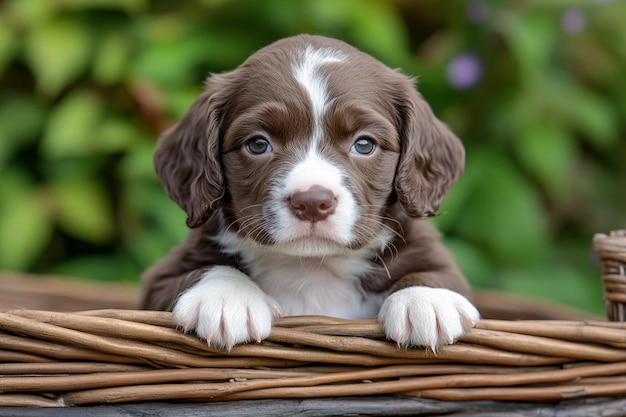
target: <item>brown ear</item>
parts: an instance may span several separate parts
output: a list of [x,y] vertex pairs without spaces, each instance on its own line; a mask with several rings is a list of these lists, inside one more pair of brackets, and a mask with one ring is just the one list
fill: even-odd
[[207,88],[191,106],[182,120],[162,134],[158,141],[154,156],[155,169],[162,182],[167,193],[187,214],[187,225],[192,228],[202,225],[211,215],[220,203],[225,191],[222,166],[220,160],[220,138],[223,113],[229,93],[229,78],[231,73],[219,75],[213,75],[207,81]]
[[412,82],[407,79],[402,94],[404,98],[396,101],[396,107],[398,112],[401,153],[396,173],[395,190],[399,201],[407,213],[412,217],[430,217],[434,216],[449,188],[460,176],[463,170],[465,152],[461,141],[452,133],[448,127],[436,118],[430,107],[415,89]]

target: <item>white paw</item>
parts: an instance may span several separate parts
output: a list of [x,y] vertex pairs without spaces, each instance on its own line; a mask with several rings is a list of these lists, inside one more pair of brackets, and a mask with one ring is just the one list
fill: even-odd
[[282,314],[279,304],[259,288],[248,276],[233,268],[222,266],[217,266],[210,269],[196,284],[180,295],[173,310],[174,321],[187,332],[195,331],[197,335],[207,340],[208,344],[223,347],[230,350],[235,344],[253,341],[259,342],[268,337],[271,331],[273,319]]
[[480,317],[478,310],[463,296],[448,289],[415,286],[403,289],[393,293],[386,299],[380,310],[378,318],[388,338],[395,341],[401,346],[421,346],[430,347],[434,352],[439,346],[453,343],[468,330],[476,325]]

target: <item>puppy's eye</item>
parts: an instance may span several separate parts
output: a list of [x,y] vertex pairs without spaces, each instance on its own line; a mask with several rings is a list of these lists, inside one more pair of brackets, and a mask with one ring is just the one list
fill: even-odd
[[252,154],[256,155],[260,155],[262,154],[271,152],[272,148],[268,140],[260,137],[255,137],[248,142],[246,146],[248,151]]
[[365,137],[360,137],[362,138],[358,138],[351,148],[350,152],[362,155],[368,155],[374,152],[376,146],[373,140]]

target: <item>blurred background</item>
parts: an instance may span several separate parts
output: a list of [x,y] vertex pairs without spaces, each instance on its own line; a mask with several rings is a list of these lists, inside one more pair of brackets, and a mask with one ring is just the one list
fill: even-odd
[[513,1],[361,0],[195,0],[182,2],[139,0],[6,0],[0,3],[0,270],[66,275],[78,278],[138,282],[141,271],[185,238],[184,212],[168,199],[153,171],[152,154],[158,134],[181,117],[199,92],[208,73],[231,70],[256,50],[280,38],[304,32],[337,37],[418,79],[419,89],[438,115],[462,138],[467,150],[466,173],[449,193],[437,222],[473,286],[526,294],[601,313],[603,309],[599,264],[590,249],[593,234],[626,227],[626,1],[517,0]]

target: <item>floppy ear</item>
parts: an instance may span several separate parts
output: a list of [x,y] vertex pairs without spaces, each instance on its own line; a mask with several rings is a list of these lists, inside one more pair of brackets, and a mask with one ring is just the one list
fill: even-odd
[[461,142],[444,123],[438,120],[427,103],[415,89],[411,80],[406,79],[405,86],[400,93],[403,98],[396,101],[401,145],[401,151],[394,185],[398,200],[410,217],[430,217],[434,216],[449,188],[460,176],[463,170],[465,152]]
[[205,223],[220,203],[225,191],[223,172],[220,159],[220,144],[221,128],[224,110],[229,94],[229,78],[231,73],[227,74],[213,75],[207,81],[207,88],[191,106],[182,120],[162,134],[158,141],[154,156],[155,169],[162,182],[167,193],[187,214],[187,225],[192,229]]

